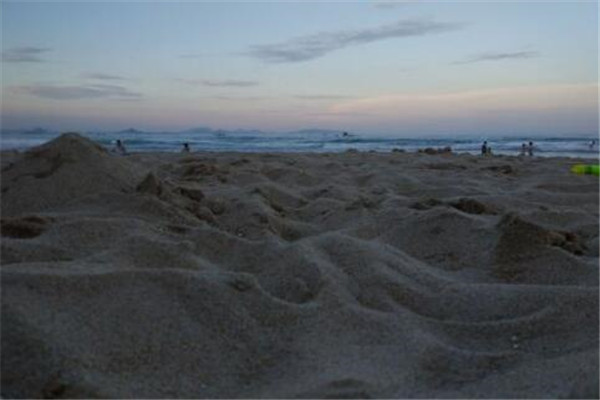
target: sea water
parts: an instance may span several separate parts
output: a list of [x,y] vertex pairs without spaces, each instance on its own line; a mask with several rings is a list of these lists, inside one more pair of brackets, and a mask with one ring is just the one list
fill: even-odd
[[[509,155],[519,155],[523,143],[534,142],[534,154],[538,156],[557,157],[598,158],[598,137],[592,137],[508,137],[475,137],[449,138],[402,138],[389,135],[385,136],[352,134],[334,131],[310,130],[281,133],[269,133],[258,131],[226,131],[203,128],[181,132],[148,132],[133,130],[114,132],[85,132],[81,134],[109,148],[113,148],[117,139],[121,139],[129,152],[165,151],[176,152],[181,150],[183,143],[189,143],[192,151],[275,152],[341,152],[351,149],[362,151],[390,152],[396,150],[415,152],[419,149],[451,147],[453,152],[479,154],[484,139],[494,154]],[[0,130],[0,150],[23,150],[46,142],[60,135],[60,133],[39,129],[33,130]],[[590,147],[592,141],[597,143]]]

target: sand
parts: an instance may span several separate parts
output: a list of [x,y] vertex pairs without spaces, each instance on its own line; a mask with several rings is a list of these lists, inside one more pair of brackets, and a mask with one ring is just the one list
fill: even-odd
[[2,154],[2,220],[1,265],[2,291],[1,384],[3,398],[522,398],[599,398],[598,177],[570,174],[574,159],[440,154],[347,152],[336,154],[145,153],[119,156],[76,134],[68,134],[28,152]]

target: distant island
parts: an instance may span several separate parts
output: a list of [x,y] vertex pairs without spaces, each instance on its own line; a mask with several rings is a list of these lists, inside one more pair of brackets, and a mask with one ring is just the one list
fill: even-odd
[[130,128],[126,129],[116,132],[116,134],[134,134],[147,133],[143,131],[133,128]]

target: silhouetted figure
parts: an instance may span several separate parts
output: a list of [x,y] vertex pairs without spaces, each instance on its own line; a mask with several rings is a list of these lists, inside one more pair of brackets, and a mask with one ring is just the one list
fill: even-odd
[[527,149],[528,150],[528,154],[529,156],[533,156],[534,145],[532,141],[530,141]]
[[527,155],[528,148],[526,143],[523,143],[521,147],[521,149],[520,156],[524,156]]
[[488,152],[488,150],[487,141],[484,141],[481,147],[481,153],[482,155],[486,155]]
[[126,155],[127,153],[126,149],[121,140],[117,140],[116,143],[115,147],[112,151],[122,155]]
[[190,152],[190,148],[188,143],[185,143],[184,142],[183,147],[181,152],[184,153],[188,153]]

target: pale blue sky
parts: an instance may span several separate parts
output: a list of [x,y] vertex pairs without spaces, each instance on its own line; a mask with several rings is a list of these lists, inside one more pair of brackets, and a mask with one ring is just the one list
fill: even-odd
[[5,129],[43,126],[55,129],[117,129],[133,126],[145,129],[179,129],[201,125],[223,128],[256,128],[266,130],[287,130],[315,127],[349,130],[367,134],[396,134],[404,136],[468,134],[594,134],[598,129],[598,6],[596,2],[462,2],[440,1],[386,3],[378,2],[142,2],[20,2],[2,1],[2,124]]

